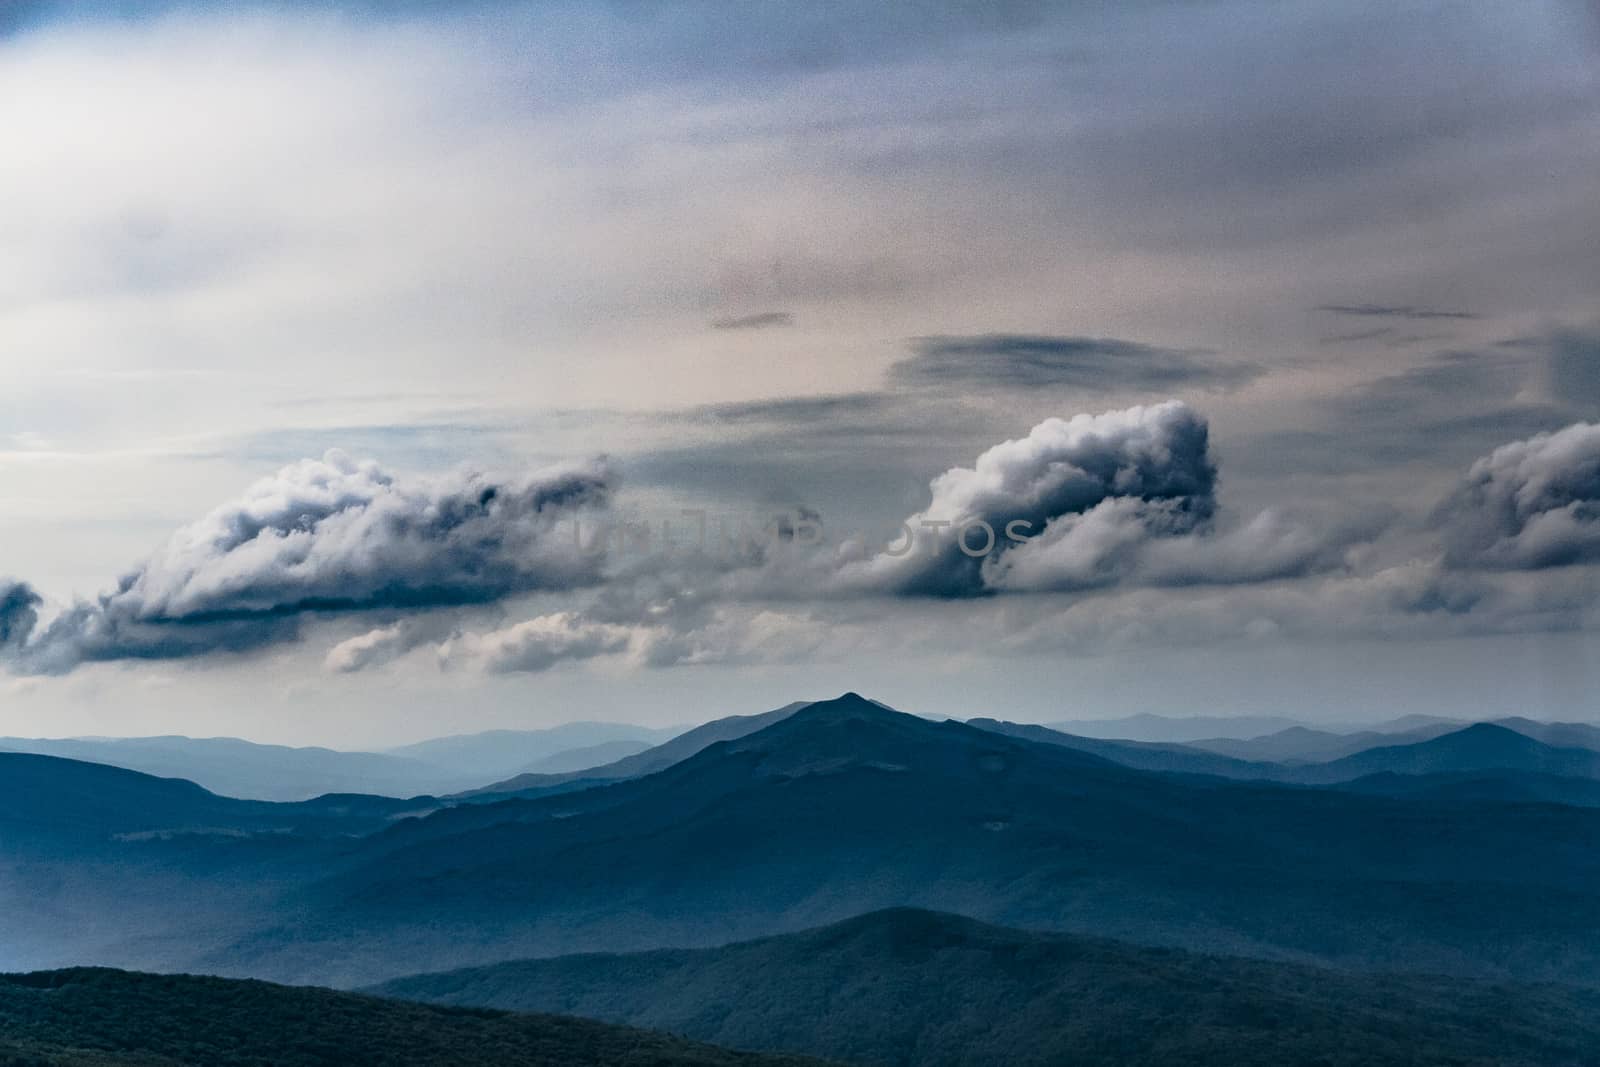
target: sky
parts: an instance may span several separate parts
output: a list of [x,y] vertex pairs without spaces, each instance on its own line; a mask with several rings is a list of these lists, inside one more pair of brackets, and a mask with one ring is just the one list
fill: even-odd
[[498,3],[188,4],[124,2],[0,5],[0,735],[234,735],[264,741],[370,747],[471,730],[610,718],[664,726],[856,691],[926,714],[1050,721],[1134,714],[1276,713],[1341,723],[1417,712],[1593,721],[1600,673],[1600,9],[1592,3]]

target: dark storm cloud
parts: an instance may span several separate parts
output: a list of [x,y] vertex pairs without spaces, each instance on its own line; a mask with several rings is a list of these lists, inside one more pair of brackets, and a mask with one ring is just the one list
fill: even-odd
[[1106,392],[1134,390],[1207,389],[1236,387],[1264,373],[1263,366],[1219,359],[1208,350],[1163,348],[1120,339],[1071,336],[994,333],[978,335],[920,337],[912,340],[913,357],[895,364],[891,376],[900,384],[979,388],[1032,389],[1058,386]]
[[1443,538],[1446,561],[1453,566],[1513,570],[1530,570],[1600,560],[1600,424],[1578,423],[1555,432],[1505,444],[1472,465],[1467,475],[1435,513],[1435,523]]
[[742,316],[718,318],[711,323],[713,329],[725,331],[758,330],[791,326],[794,322],[793,314],[786,311],[768,311]]
[[42,598],[27,584],[8,579],[0,579],[0,654],[15,644],[20,644],[32,630],[37,620],[37,610],[42,603]]
[[489,603],[520,593],[590,584],[598,580],[601,557],[580,550],[564,520],[607,504],[616,478],[604,462],[577,464],[504,480],[465,471],[427,482],[404,482],[374,464],[331,453],[321,461],[301,461],[254,485],[240,498],[174,534],[162,549],[95,601],[75,604],[40,628],[26,586],[4,592],[0,618],[12,663],[23,670],[59,673],[86,661],[184,657],[225,650],[239,651],[292,638],[304,613],[426,608]]
[[1341,315],[1365,317],[1394,318],[1413,320],[1472,320],[1480,317],[1474,313],[1462,311],[1429,309],[1406,305],[1365,304],[1330,304],[1320,305],[1317,310]]

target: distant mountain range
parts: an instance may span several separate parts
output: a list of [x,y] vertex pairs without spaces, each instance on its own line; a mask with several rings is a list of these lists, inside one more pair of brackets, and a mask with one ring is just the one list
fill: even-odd
[[1306,724],[1295,719],[1281,716],[1207,716],[1173,717],[1143,713],[1127,717],[1068,720],[1046,724],[1049,728],[1083,737],[1159,742],[1185,742],[1217,737],[1236,738],[1251,738]]
[[[386,754],[420,761],[447,769],[472,780],[473,785],[481,785],[518,774],[542,769],[540,765],[560,754],[617,742],[639,742],[645,747],[660,744],[684,732],[683,726],[660,729],[627,724],[578,721],[538,730],[497,730],[437,738],[388,750]],[[611,754],[595,761],[604,762],[619,758],[621,754]]]
[[[797,702],[764,714],[719,718],[690,729],[659,729],[617,723],[577,722],[540,730],[499,730],[443,737],[375,753],[261,744],[233,738],[158,737],[38,739],[0,738],[0,750],[51,755],[193,781],[216,793],[237,798],[291,802],[333,793],[359,793],[395,797],[431,795],[473,798],[544,793],[650,774],[688,758],[717,741],[737,739],[773,723],[806,705]],[[1424,741],[1460,730],[1467,723],[1414,715],[1348,734],[1296,725],[1259,735],[1256,731],[1293,720],[1270,717],[1213,717],[1167,718],[1143,714],[1125,719],[1084,721],[1045,727],[980,719],[973,723],[1049,741],[1046,730],[1080,739],[1071,744],[1137,768],[1290,780],[1266,764],[1321,764],[1380,747]],[[1555,747],[1600,748],[1600,727],[1506,718],[1494,723]]]
[[162,777],[186,778],[214,791],[241,798],[284,801],[300,800],[331,792],[359,792],[402,796],[458,788],[462,778],[455,772],[409,759],[384,754],[258,744],[232,738],[198,738],[168,736],[143,738],[34,740],[15,738],[0,739],[0,751],[41,754],[120,767]]
[[[711,724],[697,736],[633,756],[639,777],[568,778],[530,794],[482,794],[469,800],[335,796],[289,805],[225,799],[191,784],[41,756],[0,756],[0,968],[40,968],[83,962],[359,985],[411,972],[573,952],[707,946],[812,928],[887,907],[912,906],[1030,929],[1105,935],[1142,943],[1359,968],[1423,969],[1465,976],[1600,982],[1600,810],[1484,792],[1483,780],[1580,784],[1592,752],[1548,746],[1502,727],[1474,726],[1424,743],[1374,748],[1343,765],[1257,765],[1182,746],[1072,738],[1043,728],[928,721],[853,695]],[[1216,770],[1237,764],[1291,778],[1325,774],[1328,785],[1236,779]],[[1449,774],[1474,774],[1472,804],[1451,802]],[[1434,780],[1415,795],[1392,784],[1415,776]]]
[[892,1067],[1048,1067],[1165,1067],[1176,1062],[1251,1065],[1315,1064],[1332,1067],[1395,1063],[1575,1065],[1600,1046],[1600,991],[1401,976],[1365,976],[1286,964],[1207,956],[1080,937],[1000,928],[949,915],[900,908],[863,915],[822,929],[716,948],[531,960],[397,979],[372,992],[438,1003],[573,1014],[673,1032],[734,1047],[801,1052]]
[[1600,975],[1600,932],[1600,904],[1594,892],[1600,813],[1574,808],[1445,812],[1378,797],[1140,772],[1084,752],[887,711],[855,695],[807,706],[754,733],[716,744],[658,774],[560,795],[450,808],[356,842],[330,873],[291,896],[282,920],[199,959],[205,968],[353,985],[393,975],[398,959],[447,966],[576,951],[707,945],[810,927],[886,906],[911,905],[1028,927],[1080,931],[1228,953],[1317,959],[1343,966],[1426,968],[1463,974],[1592,979]]
[[681,1038],[583,1019],[433,1007],[312,988],[292,988],[254,981],[131,973],[98,968],[0,976],[0,1064],[10,1067],[325,1067],[330,1064],[383,1064],[398,1067],[614,1067],[823,1067],[818,1061],[789,1056],[731,1052]]
[[1250,762],[1300,763],[1330,761],[1375,747],[1424,741],[1463,728],[1464,723],[1451,721],[1434,723],[1404,731],[1388,733],[1373,730],[1339,733],[1299,726],[1262,736],[1247,739],[1227,738],[1211,738],[1189,742],[1188,747]]
[[551,788],[579,778],[597,782],[627,779],[655,773],[693,756],[716,742],[741,738],[779,721],[806,706],[806,702],[795,702],[765,713],[720,718],[684,732],[658,745],[608,763],[573,769],[564,773],[534,773],[526,773],[476,789],[464,792],[467,797],[492,794],[541,793]]
[[1586,779],[1600,779],[1600,752],[1589,748],[1555,747],[1507,727],[1490,723],[1478,723],[1423,742],[1371,748],[1327,763],[1293,768],[1287,772],[1291,780],[1311,784],[1326,784],[1351,781],[1372,774],[1389,773],[1411,775],[1494,770],[1516,771]]
[[1327,762],[1249,760],[1232,757],[1194,745],[1085,738],[1034,725],[974,719],[969,724],[994,732],[1089,753],[1136,769],[1308,785],[1335,785],[1379,774],[1424,775],[1463,772],[1507,772],[1592,780],[1600,778],[1600,752],[1595,749],[1558,747],[1544,743],[1512,727],[1525,724],[1550,737],[1584,738],[1592,728],[1567,724],[1534,724],[1524,720],[1502,720],[1510,725],[1475,723],[1436,734],[1434,726],[1396,736],[1366,735],[1389,741]]
[[[1245,760],[1298,763],[1332,761],[1376,747],[1422,742],[1458,731],[1471,724],[1450,720],[1441,720],[1399,731],[1368,730],[1345,734],[1295,727],[1277,733],[1245,740],[1218,738],[1192,742],[1191,747]],[[1545,723],[1518,717],[1495,719],[1489,723],[1556,747],[1600,749],[1600,728],[1585,724]]]
[[[1308,729],[1313,725],[1287,716],[1165,716],[1144,713],[1121,718],[1068,720],[1046,724],[1052,729],[1085,737],[1153,742],[1188,743],[1215,740],[1249,740],[1297,728]],[[1450,727],[1464,725],[1466,721],[1423,715],[1409,715],[1381,722],[1324,729],[1335,734],[1361,732],[1389,734],[1406,732],[1432,726]]]
[[542,730],[501,731],[441,738],[385,752],[358,752],[259,744],[232,738],[159,737],[42,739],[0,738],[0,751],[36,753],[121,767],[161,777],[182,777],[227,796],[274,801],[304,800],[328,793],[365,793],[398,796],[456,793],[522,771],[562,773],[622,758],[668,738],[677,732],[622,724],[578,722]]

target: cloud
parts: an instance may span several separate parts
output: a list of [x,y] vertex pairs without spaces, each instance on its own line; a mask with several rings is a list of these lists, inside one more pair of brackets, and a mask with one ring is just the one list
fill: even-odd
[[1474,313],[1456,310],[1427,309],[1408,305],[1388,305],[1365,303],[1361,304],[1321,304],[1316,310],[1342,315],[1365,317],[1396,318],[1411,320],[1472,320],[1480,317]]
[[858,392],[852,393],[787,397],[703,405],[678,413],[679,417],[692,421],[740,424],[749,423],[768,424],[785,427],[808,426],[820,420],[842,417],[881,417],[893,403],[893,398],[883,393]]
[[1460,483],[1433,516],[1443,539],[1446,561],[1454,566],[1512,570],[1527,570],[1600,560],[1600,424],[1580,423],[1504,445],[1474,463]]
[[590,621],[571,611],[538,616],[495,631],[461,634],[442,643],[439,648],[440,663],[447,667],[467,661],[488,673],[533,673],[545,671],[566,660],[581,660],[626,651],[634,634],[631,628]]
[[42,599],[33,589],[24,583],[9,579],[0,579],[0,652],[22,642],[28,635],[36,624]]
[[[1209,429],[1205,419],[1182,402],[1170,401],[1163,404],[1041,422],[1025,438],[1004,442],[985,451],[971,468],[953,468],[931,481],[929,507],[905,521],[918,540],[901,556],[887,551],[846,567],[844,580],[909,595],[970,596],[988,592],[981,570],[995,567],[1013,543],[1002,533],[1014,522],[1019,533],[1040,532],[1055,518],[1084,515],[1109,500],[1121,518],[1136,511],[1136,521],[1177,533],[1192,530],[1208,522],[1213,514],[1216,469],[1208,450]],[[958,535],[939,535],[940,528],[957,531],[981,521],[997,534],[994,550],[980,560],[963,550]]]
[[[398,478],[372,461],[357,462],[336,451],[319,460],[302,460],[255,484],[244,495],[175,533],[154,556],[123,577],[114,591],[67,608],[42,627],[29,614],[28,589],[9,591],[4,617],[12,661],[24,670],[65,671],[84,661],[184,657],[222,650],[243,650],[295,637],[304,614],[488,604],[517,594],[592,584],[599,580],[600,554],[581,550],[563,521],[608,503],[616,478],[608,464],[600,460],[557,467],[515,478],[495,478],[469,471],[415,483]],[[361,648],[341,654],[359,659]]]
[[1118,498],[1105,501],[1081,515],[1065,516],[1051,522],[1043,535],[996,558],[984,571],[985,585],[998,590],[1022,592],[1075,591],[1122,583],[1154,586],[1237,585],[1301,577],[1343,566],[1345,549],[1375,532],[1373,524],[1353,524],[1334,530],[1321,530],[1273,510],[1265,510],[1244,525],[1224,533],[1169,528],[1162,508],[1136,499]]
[[894,365],[892,376],[902,384],[1029,389],[1062,386],[1104,392],[1123,390],[1165,390],[1181,386],[1195,388],[1230,388],[1244,384],[1265,372],[1261,365],[1216,359],[1214,353],[1200,349],[1171,349],[1111,338],[994,333],[978,335],[920,337],[911,342],[915,355]]
[[324,658],[324,669],[337,673],[353,673],[390,662],[425,644],[447,640],[457,632],[457,628],[449,617],[424,616],[401,618],[387,625],[376,627],[340,642],[331,648]]
[[968,597],[1000,592],[1078,591],[1120,584],[1177,585],[1249,583],[1296,577],[1342,566],[1347,547],[1376,533],[1380,518],[1319,529],[1271,509],[1227,533],[1215,530],[1217,468],[1210,451],[1208,422],[1181,401],[1041,422],[1027,436],[984,451],[972,468],[953,468],[932,481],[929,507],[904,521],[902,540],[889,549],[843,563],[834,584],[850,590],[947,597]]
[[792,313],[785,311],[767,311],[743,316],[719,318],[711,323],[713,329],[726,331],[733,330],[757,330],[793,326],[794,318]]
[[639,630],[635,646],[637,660],[650,667],[695,666],[759,663],[813,663],[837,657],[843,650],[840,646],[860,641],[858,635],[845,633],[845,627],[807,612],[791,612],[739,606],[726,606],[717,608],[707,620],[691,627],[656,626]]

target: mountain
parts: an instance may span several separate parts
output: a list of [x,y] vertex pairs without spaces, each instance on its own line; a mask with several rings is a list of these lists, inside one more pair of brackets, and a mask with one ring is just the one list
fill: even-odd
[[1471,720],[1443,716],[1423,714],[1410,714],[1373,723],[1362,723],[1351,731],[1364,730],[1382,734],[1401,734],[1436,726],[1459,728],[1469,724]]
[[1278,765],[1236,759],[1188,745],[1079,737],[1046,727],[980,718],[968,720],[968,725],[1009,736],[1060,746],[1095,755],[1125,766],[1143,770],[1176,773],[1213,775],[1239,779],[1272,779],[1284,773]]
[[746,716],[734,716],[713,720],[644,751],[606,764],[577,769],[563,774],[529,773],[466,792],[463,796],[479,796],[543,790],[577,778],[595,781],[621,780],[655,773],[694,755],[716,742],[736,739],[758,731],[789,716],[806,706],[806,702],[795,702],[769,712]]
[[259,744],[234,738],[192,738],[180,736],[44,739],[0,738],[0,752],[33,753],[121,767],[160,777],[184,778],[225,796],[284,802],[304,800],[335,792],[396,796],[457,793],[522,771],[561,774],[620,760],[677,735],[678,729],[655,729],[624,724],[580,722],[536,731],[504,730],[439,738],[384,752],[339,751],[326,748]]
[[1296,965],[1197,955],[1097,939],[1001,928],[950,915],[898,908],[869,914],[821,929],[710,949],[560,957],[403,978],[380,985],[373,992],[435,1003],[575,1014],[663,1030],[734,1047],[801,1052],[894,1067],[1028,1067],[1070,1063],[1078,1067],[1164,1067],[1171,1064],[1316,1064],[1328,1067],[1433,1063],[1498,1065],[1577,1064],[1600,1045],[1600,991],[1554,986],[1521,986],[1408,976],[1363,976]]
[[[660,744],[683,732],[682,728],[657,729],[629,724],[580,721],[537,730],[494,730],[471,734],[446,736],[386,750],[385,755],[424,762],[442,769],[467,782],[460,789],[471,788],[535,769],[537,765],[564,752],[620,741],[642,742],[644,746]],[[612,754],[605,761],[621,757]]]
[[[1190,742],[1191,747],[1248,761],[1293,762],[1327,762],[1376,747],[1418,743],[1458,731],[1468,724],[1455,720],[1441,719],[1415,724],[1410,720],[1424,717],[1417,716],[1383,725],[1406,727],[1400,730],[1372,729],[1351,733],[1340,733],[1297,727],[1253,739],[1215,738]],[[1489,723],[1557,747],[1600,749],[1600,727],[1571,723],[1548,723],[1513,717],[1493,720]]]
[[1070,720],[1045,724],[1051,729],[1081,737],[1091,738],[1180,743],[1216,737],[1237,738],[1250,738],[1281,731],[1287,728],[1305,725],[1294,719],[1278,716],[1203,716],[1171,717],[1142,713],[1123,718]]
[[50,740],[0,738],[0,751],[32,753],[120,767],[160,777],[183,778],[226,796],[275,801],[303,800],[328,793],[365,793],[407,796],[424,793],[457,791],[490,778],[453,772],[421,761],[392,755],[258,744],[233,738],[195,738],[166,736],[121,739],[89,738]]
[[1430,724],[1395,733],[1366,730],[1350,733],[1338,733],[1304,727],[1294,727],[1275,733],[1250,739],[1214,738],[1190,742],[1190,747],[1250,762],[1299,763],[1319,763],[1341,758],[1375,747],[1424,741],[1462,728],[1462,723],[1451,721]]
[[1379,773],[1412,775],[1497,770],[1527,772],[1564,777],[1600,779],[1600,751],[1586,748],[1557,748],[1515,731],[1492,723],[1478,723],[1427,741],[1374,748],[1323,764],[1295,768],[1288,774],[1292,780],[1310,784],[1342,783]]
[[1506,728],[1549,745],[1568,748],[1585,748],[1600,751],[1600,727],[1588,724],[1574,723],[1547,723],[1520,717],[1509,717],[1491,720],[1492,724]]
[[[1339,735],[1362,733],[1385,735],[1407,733],[1437,726],[1439,733],[1466,725],[1466,721],[1429,715],[1415,714],[1378,722],[1316,728],[1292,718],[1277,716],[1205,716],[1167,717],[1145,713],[1124,718],[1071,720],[1047,724],[1049,728],[1076,736],[1103,739],[1210,745],[1220,741],[1248,741],[1294,730]],[[1239,755],[1248,759],[1272,759],[1268,754],[1242,754],[1226,750],[1226,755]]]
[[[1089,753],[1136,769],[1305,785],[1336,785],[1375,775],[1431,775],[1467,772],[1504,772],[1562,778],[1600,779],[1600,752],[1585,748],[1557,748],[1500,725],[1481,722],[1430,737],[1437,724],[1389,740],[1393,743],[1368,747],[1342,758],[1313,763],[1252,761],[1231,757],[1196,746],[1082,738],[1037,726],[975,718],[970,725],[996,732]],[[1404,791],[1372,790],[1398,796]],[[1411,739],[1419,733],[1426,739]]]
[[188,780],[157,777],[117,767],[35,754],[0,753],[0,843],[85,841],[98,842],[115,836],[146,835],[282,833],[356,835],[379,829],[402,816],[423,814],[439,806],[429,797],[403,799],[334,793],[314,800],[289,803],[244,800],[217,795]]
[[0,975],[0,1063],[12,1067],[231,1067],[345,1067],[357,1064],[413,1065],[431,1067],[500,1067],[512,1063],[537,1067],[608,1067],[625,1064],[641,1067],[800,1067],[817,1061],[729,1051],[671,1036],[581,1019],[426,1006],[313,988],[293,988],[252,981],[91,969]]
[[1029,928],[1099,934],[1137,942],[1366,968],[1423,969],[1472,976],[1600,982],[1600,811],[1554,806],[1502,805],[1456,810],[1336,791],[1141,772],[1073,749],[895,713],[852,694],[807,706],[753,734],[716,744],[656,774],[560,795],[456,807],[394,824],[351,844],[322,874],[262,912],[251,934],[197,953],[192,967],[354,986],[413,970],[482,964],[513,956],[705,946],[805,929],[885,907],[914,906]]
[[536,762],[527,768],[528,773],[543,774],[564,774],[607,765],[645,751],[653,746],[647,742],[627,739],[606,742],[555,753]]
[[247,934],[259,920],[264,901],[323,871],[356,840],[405,816],[423,814],[437,805],[431,798],[398,799],[334,794],[311,801],[283,804],[221,797],[185,780],[159,778],[120,768],[33,754],[0,754],[0,970],[61,965],[80,960],[177,968],[193,958],[197,946]]

